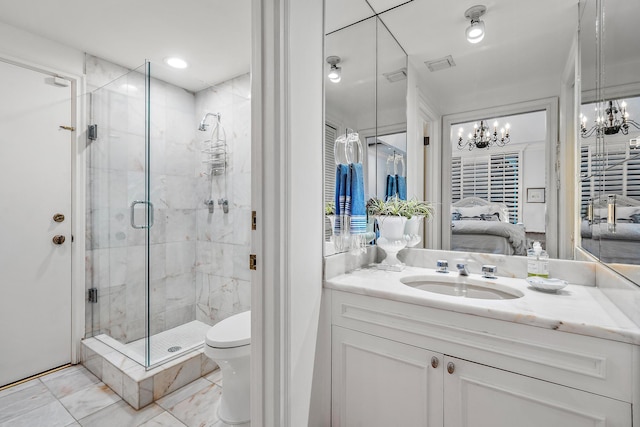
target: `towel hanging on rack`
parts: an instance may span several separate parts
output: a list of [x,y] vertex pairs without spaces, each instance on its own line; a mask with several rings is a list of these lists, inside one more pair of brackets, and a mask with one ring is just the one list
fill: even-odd
[[397,192],[397,187],[396,176],[391,174],[390,174],[388,175],[387,176],[386,185],[385,200],[389,200],[391,198],[396,196]]
[[406,177],[402,176],[396,175],[396,179],[397,193],[399,199],[403,200],[407,200],[407,198]]

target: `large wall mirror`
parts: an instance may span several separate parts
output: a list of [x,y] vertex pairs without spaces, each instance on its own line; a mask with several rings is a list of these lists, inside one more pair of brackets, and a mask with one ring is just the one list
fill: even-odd
[[581,83],[582,104],[580,110],[580,170],[581,174],[580,205],[580,246],[622,274],[633,275],[630,264],[640,264],[640,166],[640,65],[640,28],[635,21],[640,13],[640,2],[621,0],[582,0],[580,5]]
[[[335,201],[337,164],[361,163],[363,172],[364,200],[374,197],[384,198],[387,190],[386,183],[391,176],[406,181],[407,167],[406,108],[407,88],[407,55],[391,33],[380,19],[377,11],[364,0],[345,2],[334,0],[325,2],[325,152],[324,189],[325,205]],[[331,215],[327,215],[325,223],[325,256],[355,248],[351,243],[342,240],[338,246],[335,234],[336,223]]]

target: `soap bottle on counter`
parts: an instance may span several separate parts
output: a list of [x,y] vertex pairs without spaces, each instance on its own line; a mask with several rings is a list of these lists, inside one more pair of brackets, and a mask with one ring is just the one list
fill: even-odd
[[546,251],[543,250],[540,242],[535,241],[532,248],[528,250],[527,256],[528,260],[527,265],[527,269],[528,277],[532,277],[532,276],[545,278],[549,278],[549,257]]

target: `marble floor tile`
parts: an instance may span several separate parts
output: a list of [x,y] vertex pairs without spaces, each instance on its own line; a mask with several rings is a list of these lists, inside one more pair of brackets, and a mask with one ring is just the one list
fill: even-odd
[[87,387],[65,397],[59,400],[77,421],[112,404],[122,399],[103,383],[98,383]]
[[65,427],[75,422],[74,419],[59,401],[53,400],[52,402],[4,422],[0,422],[0,427]]
[[38,380],[32,380],[27,382],[7,388],[7,389],[0,391],[0,402],[2,401],[1,399],[9,395],[22,390],[32,387],[37,384]]
[[152,404],[140,410],[135,410],[123,400],[106,407],[85,417],[78,420],[82,426],[91,427],[137,426],[150,420],[165,411],[157,405]]
[[222,389],[214,384],[209,385],[211,386],[206,387],[199,392],[167,409],[172,415],[189,427],[212,427],[219,421],[217,413]]
[[203,378],[199,378],[191,383],[186,385],[179,389],[163,397],[156,401],[156,403],[165,409],[168,409],[206,388],[211,386],[211,382],[210,382]]
[[[0,423],[3,423],[35,410],[41,407],[49,404],[55,401],[53,394],[45,387],[43,383],[36,379],[27,382],[28,386],[22,387],[24,385],[16,386],[21,388],[10,393],[3,394],[0,398]],[[8,388],[5,392],[12,390]]]
[[101,380],[79,364],[62,370],[50,375],[46,375],[40,379],[44,384],[53,394],[58,399],[69,395],[88,386],[96,384]]
[[139,425],[138,427],[187,427],[183,423],[166,411],[144,423]]
[[218,385],[222,387],[222,379],[223,381],[222,373],[220,369],[215,369],[212,373],[205,377],[205,378],[213,383]]
[[251,423],[236,424],[232,425],[225,423],[222,421],[218,421],[211,427],[251,427]]
[[[220,384],[222,376],[218,369],[206,378],[200,378],[153,403],[139,410],[135,410],[119,397],[107,386],[96,378],[83,366],[77,365],[5,390],[0,392],[0,427],[171,427],[238,427],[229,426],[218,419],[217,413],[222,391]],[[249,423],[239,427],[250,427]]]

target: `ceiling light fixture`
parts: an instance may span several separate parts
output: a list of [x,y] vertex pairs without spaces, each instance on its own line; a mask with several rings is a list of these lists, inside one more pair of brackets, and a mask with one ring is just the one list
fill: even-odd
[[604,116],[601,109],[599,112],[596,106],[596,117],[594,125],[588,130],[586,124],[588,120],[586,116],[580,114],[581,137],[587,138],[596,133],[596,136],[609,135],[613,135],[620,132],[624,135],[628,135],[630,125],[640,130],[640,124],[629,118],[629,114],[626,109],[627,105],[625,101],[619,103],[618,100],[611,100],[605,103],[607,106],[604,110]]
[[466,30],[465,34],[468,41],[474,44],[480,42],[484,38],[485,32],[485,26],[483,21],[478,19],[485,14],[487,10],[486,6],[482,5],[473,6],[466,10],[464,15],[466,18],[471,20],[471,24]]
[[330,69],[328,75],[329,80],[334,83],[337,83],[341,81],[341,68],[337,64],[341,61],[340,57],[336,56],[330,56],[326,58],[327,63],[330,64]]
[[180,58],[176,57],[168,57],[164,59],[164,62],[168,65],[174,68],[181,69],[187,68],[188,67],[188,63],[184,60]]
[[479,125],[475,122],[473,134],[469,133],[467,141],[464,141],[462,136],[464,129],[460,127],[458,136],[459,136],[457,147],[460,150],[467,149],[470,151],[474,148],[489,148],[494,145],[502,147],[510,142],[510,125],[507,123],[504,127],[500,129],[501,136],[498,138],[498,122],[494,120],[493,127],[493,132],[491,132],[489,127],[482,120]]

